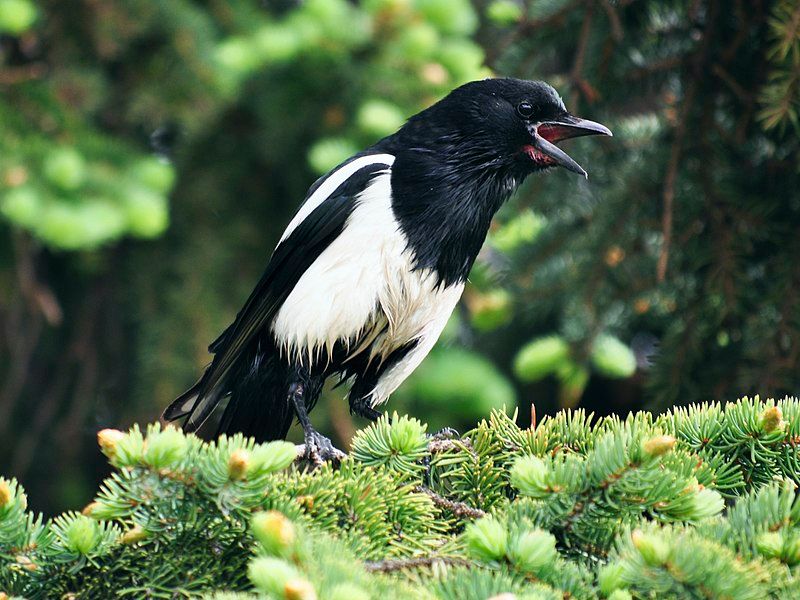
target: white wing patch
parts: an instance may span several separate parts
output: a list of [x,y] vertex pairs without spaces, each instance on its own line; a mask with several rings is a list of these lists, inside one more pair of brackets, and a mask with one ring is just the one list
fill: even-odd
[[376,154],[360,157],[345,165],[330,175],[301,206],[286,228],[279,242],[283,242],[295,229],[303,221],[343,183],[360,169],[373,164],[386,164],[390,166],[394,163],[395,156],[387,154]]
[[[320,255],[301,277],[278,312],[271,327],[282,354],[305,365],[329,358],[337,342],[352,346],[351,356],[369,350],[371,360],[383,361],[395,350],[415,339],[418,343],[404,358],[384,372],[370,395],[372,404],[382,403],[418,365],[434,345],[463,291],[463,284],[446,287],[437,285],[438,278],[432,270],[413,270],[413,254],[407,248],[407,241],[394,217],[391,205],[391,175],[389,170],[376,176],[360,195],[343,231]],[[388,162],[384,156],[379,162]]]
[[323,350],[329,355],[337,341],[353,342],[371,325],[377,308],[379,295],[386,282],[386,257],[400,257],[405,247],[404,239],[397,226],[391,208],[390,172],[386,172],[375,177],[361,195],[341,234],[322,252],[301,277],[279,310],[273,322],[273,332],[279,347],[288,356],[305,364],[313,363]]

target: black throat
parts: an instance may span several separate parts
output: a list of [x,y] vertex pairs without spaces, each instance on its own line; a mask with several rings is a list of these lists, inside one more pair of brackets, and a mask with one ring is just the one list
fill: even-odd
[[392,208],[401,229],[408,240],[409,249],[414,253],[416,269],[434,269],[441,285],[448,286],[465,281],[484,242],[493,216],[503,203],[523,180],[525,174],[468,148],[451,147],[435,149],[403,144],[387,149],[397,156],[392,167]]

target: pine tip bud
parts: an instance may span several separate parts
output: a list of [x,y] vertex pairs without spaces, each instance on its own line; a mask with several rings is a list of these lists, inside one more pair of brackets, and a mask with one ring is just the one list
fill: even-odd
[[81,514],[88,517],[93,517],[97,510],[102,507],[101,502],[93,501],[85,506],[81,511]]
[[241,448],[233,451],[228,460],[228,473],[231,480],[240,480],[244,478],[250,465],[250,452]]
[[148,532],[139,525],[135,525],[124,532],[119,539],[120,543],[124,545],[130,545],[142,541],[148,537]]
[[296,578],[287,581],[284,588],[284,595],[287,600],[317,600],[317,596],[314,587],[308,580],[304,579]]
[[631,539],[634,546],[639,552],[646,563],[652,566],[660,566],[666,563],[669,556],[670,549],[667,543],[660,536],[646,533],[638,529],[632,532]]
[[22,555],[18,555],[15,559],[16,563],[26,570],[32,572],[37,571],[38,567],[28,556]]
[[464,533],[468,551],[473,557],[487,561],[499,560],[505,556],[508,544],[508,538],[505,524],[490,516],[480,519],[468,525]]
[[4,479],[0,479],[0,508],[7,506],[13,500],[14,496],[8,481]]
[[558,554],[556,548],[556,541],[554,536],[548,532],[538,529],[521,533],[514,541],[509,552],[509,559],[520,569],[528,573],[537,574],[540,570],[553,564]]
[[281,556],[286,555],[293,546],[296,538],[295,528],[290,519],[280,512],[273,510],[258,513],[253,516],[251,525],[253,534],[262,545],[266,551],[273,555]]
[[762,430],[767,433],[772,433],[778,431],[782,431],[785,425],[780,407],[776,406],[769,406],[761,413],[760,422]]
[[118,443],[125,437],[125,433],[116,429],[108,428],[99,431],[97,435],[97,440],[103,454],[112,459],[116,456],[116,451]]
[[660,435],[651,438],[642,443],[642,449],[644,454],[651,458],[654,458],[665,454],[674,449],[677,441],[673,436],[667,435]]

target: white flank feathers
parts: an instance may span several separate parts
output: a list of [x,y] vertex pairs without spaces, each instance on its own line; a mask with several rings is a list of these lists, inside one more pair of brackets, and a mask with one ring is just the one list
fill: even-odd
[[[421,362],[436,342],[463,290],[463,284],[446,287],[437,285],[436,275],[430,270],[413,270],[412,255],[407,249],[407,241],[394,217],[391,205],[391,174],[388,170],[376,176],[360,195],[343,231],[320,255],[301,277],[279,310],[271,328],[281,352],[304,364],[327,360],[337,342],[360,345],[351,349],[351,355],[368,348],[373,360],[383,361],[395,350],[416,339],[418,344],[400,360],[385,371],[369,395],[373,406],[383,402]],[[307,201],[289,225],[283,239],[349,176],[365,166],[376,163],[392,164],[394,158],[389,155],[374,155],[359,158],[331,175]]]

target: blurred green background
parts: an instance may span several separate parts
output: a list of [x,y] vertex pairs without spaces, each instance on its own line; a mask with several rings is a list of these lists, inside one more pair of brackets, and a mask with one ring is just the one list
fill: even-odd
[[[588,182],[562,170],[531,179],[501,211],[460,305],[439,346],[389,403],[389,410],[407,411],[437,427],[467,428],[494,406],[519,407],[520,423],[567,406],[582,406],[602,414],[760,393],[775,396],[796,393],[800,383],[800,129],[800,5],[794,0],[757,1],[565,0],[205,0],[0,0],[0,472],[20,478],[36,507],[50,512],[86,503],[105,467],[93,439],[98,428],[153,421],[170,400],[195,380],[210,357],[204,349],[230,321],[257,280],[282,230],[316,176],[401,125],[404,119],[466,81],[495,74],[547,80],[562,93],[570,111],[610,125],[614,139],[570,142],[570,151],[591,173]],[[355,427],[340,389],[330,390],[313,415],[316,423],[345,448]]]

